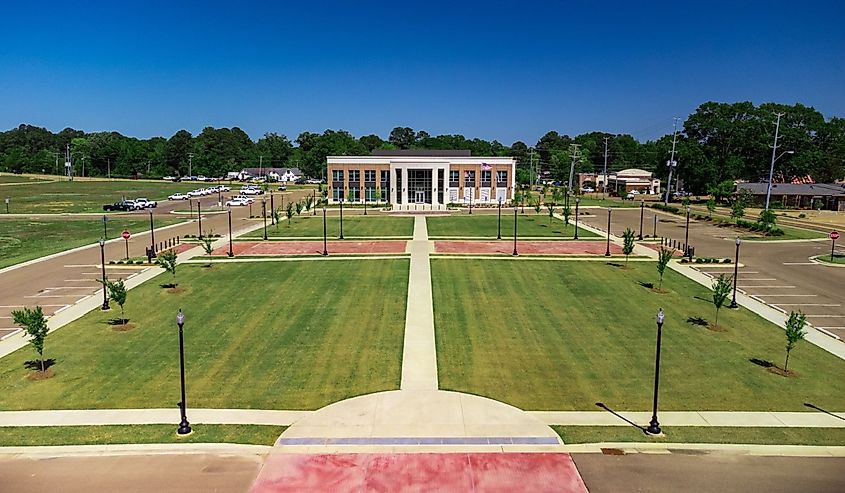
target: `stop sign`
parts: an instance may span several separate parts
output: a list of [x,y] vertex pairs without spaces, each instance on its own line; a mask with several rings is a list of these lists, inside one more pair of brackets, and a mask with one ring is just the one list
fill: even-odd
[[123,239],[128,240],[130,237],[130,233],[128,230],[124,230],[122,233],[122,235]]
[[834,230],[835,231],[830,232],[829,234],[829,238],[834,241],[838,239],[840,235],[839,232]]

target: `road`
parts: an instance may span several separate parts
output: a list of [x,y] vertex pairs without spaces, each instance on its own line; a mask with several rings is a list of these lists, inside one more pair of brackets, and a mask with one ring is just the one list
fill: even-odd
[[[738,288],[786,312],[799,309],[806,314],[809,323],[845,339],[845,309],[842,304],[845,291],[845,269],[827,265],[810,262],[809,257],[830,252],[830,241],[767,242],[763,241],[743,241],[740,248],[740,263],[745,266],[739,269]],[[689,244],[695,248],[695,255],[700,257],[735,258],[735,237],[748,235],[728,227],[718,227],[708,222],[690,220]],[[644,235],[650,235],[654,232],[653,217],[658,216],[656,235],[675,240],[682,245],[685,239],[685,217],[645,209],[643,221]],[[611,214],[611,230],[614,235],[621,235],[625,228],[629,227],[638,234],[640,230],[640,209],[614,209]],[[607,209],[586,209],[589,215],[581,217],[580,221],[603,230],[607,227]],[[725,273],[733,275],[733,264],[709,264],[701,267],[702,271],[714,274]]]
[[[53,314],[93,294],[102,287],[99,281],[102,276],[99,245],[96,244],[29,265],[0,273],[0,340],[20,330],[13,323],[10,312],[23,306],[40,305],[48,316]],[[132,266],[108,265],[108,261],[123,259],[126,255],[126,243],[119,239],[108,242],[105,247],[106,269],[108,278],[112,280],[125,279],[138,273],[149,266]],[[217,196],[209,196],[200,200],[203,205],[202,230],[207,233],[211,231],[225,235],[228,231],[228,217],[216,207]],[[159,244],[188,234],[199,235],[199,222],[195,213],[192,220],[173,226],[154,230],[155,242]],[[129,257],[143,257],[151,242],[149,230],[141,232],[133,232],[128,242]],[[188,210],[188,203],[184,201],[175,202],[163,201],[153,210],[153,217],[172,217],[172,210]],[[232,208],[232,227],[234,232],[249,224],[250,207]],[[276,193],[274,201],[277,208],[282,206],[282,201],[297,200],[311,191]],[[261,216],[261,199],[252,205],[252,213]],[[138,211],[127,214],[142,216],[147,216],[149,211]],[[196,201],[192,201],[191,208],[196,212]],[[269,199],[266,209],[270,210]]]

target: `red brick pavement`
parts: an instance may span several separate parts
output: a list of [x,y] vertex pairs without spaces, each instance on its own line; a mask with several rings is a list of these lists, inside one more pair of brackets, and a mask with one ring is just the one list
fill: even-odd
[[[304,255],[323,254],[323,241],[258,241],[256,242],[233,242],[233,251],[235,256]],[[397,254],[406,252],[406,241],[397,241],[329,241],[327,247],[329,254]],[[223,247],[214,250],[211,255],[227,255],[229,248],[228,244]]]
[[[581,255],[603,255],[606,251],[606,242],[600,241],[518,241],[517,248],[519,254]],[[511,255],[513,251],[513,241],[501,240],[503,241],[435,241],[435,252],[442,253],[489,254],[504,254]],[[623,250],[618,246],[611,243],[610,248],[611,254],[621,254]]]

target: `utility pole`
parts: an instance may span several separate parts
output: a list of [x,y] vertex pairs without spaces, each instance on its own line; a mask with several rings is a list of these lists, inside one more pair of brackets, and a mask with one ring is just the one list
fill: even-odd
[[531,174],[529,182],[529,183],[533,188],[535,176],[534,153],[534,147],[530,148],[529,161],[529,166]]
[[67,143],[66,146],[66,154],[65,158],[66,158],[65,164],[67,176],[70,181],[72,181],[72,164],[71,160],[69,147],[69,143]]
[[574,176],[574,167],[577,160],[579,156],[579,150],[580,144],[571,144],[572,153],[571,156],[571,162],[568,183],[568,190],[571,191],[572,189],[572,184]]
[[110,158],[111,157],[107,158],[107,176],[109,180],[110,178]]
[[665,197],[664,201],[664,205],[668,205],[672,176],[674,168],[677,167],[677,163],[675,160],[675,156],[677,137],[677,123],[679,119],[678,117],[674,117],[673,130],[673,139],[672,144],[671,155],[670,160],[666,163],[669,168],[669,174],[667,182]]
[[189,159],[189,171],[188,175],[189,177],[192,176],[192,161],[193,153],[189,153],[188,155]]
[[261,155],[259,156],[260,160],[259,173],[259,177],[263,176],[263,155]]
[[59,156],[59,152],[57,151],[54,152],[55,158],[55,174],[58,175],[59,175],[59,168],[58,164]]
[[84,177],[85,175],[85,162],[86,156],[83,154],[81,158],[82,162],[81,176]]
[[602,195],[603,200],[606,192],[607,182],[607,173],[608,151],[608,137],[604,137],[604,159],[603,174]]
[[776,123],[776,130],[774,139],[774,143],[772,147],[772,153],[769,177],[767,188],[765,207],[765,210],[769,210],[770,200],[770,195],[772,187],[774,165],[777,158],[776,155],[778,146],[779,130],[779,124],[780,120],[784,113],[776,113],[777,120]]

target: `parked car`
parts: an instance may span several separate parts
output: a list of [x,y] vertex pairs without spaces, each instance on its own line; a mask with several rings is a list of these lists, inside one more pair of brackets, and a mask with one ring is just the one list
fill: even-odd
[[231,198],[231,200],[239,200],[247,202],[247,204],[250,204],[254,202],[253,198],[242,195],[238,195]]
[[103,206],[103,211],[127,211],[134,210],[134,203],[130,203],[130,201],[120,201],[112,204],[107,204]]
[[165,176],[161,179],[168,181],[177,181],[177,177],[168,175],[169,176]]
[[286,191],[286,186],[284,185],[280,185],[279,187],[278,185],[278,190],[281,191]]
[[180,193],[176,193],[169,196],[168,195],[168,200],[186,200],[190,198],[187,194]]
[[264,192],[261,188],[253,187],[243,187],[245,188],[241,188],[240,193],[244,195],[260,195],[264,193]]
[[206,194],[204,189],[198,189],[190,191],[186,194],[190,197],[198,197],[206,195]]
[[151,201],[146,198],[137,198],[136,200],[135,198],[135,203],[141,208],[156,208],[157,206],[157,202],[155,201]]
[[324,182],[320,179],[318,179],[310,178],[306,180],[307,185],[308,184],[321,184]]
[[228,192],[231,190],[230,187],[223,185],[220,185],[216,187],[219,192]]
[[242,198],[232,198],[225,203],[226,206],[246,206],[250,203],[248,199]]
[[595,189],[591,187],[584,187],[580,190],[584,193],[591,193],[595,192]]

